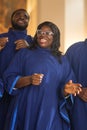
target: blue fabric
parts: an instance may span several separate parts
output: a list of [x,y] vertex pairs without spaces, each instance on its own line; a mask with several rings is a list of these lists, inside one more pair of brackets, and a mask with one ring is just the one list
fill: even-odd
[[[17,53],[17,54],[4,74],[4,78],[8,92],[11,92],[11,95],[13,95],[9,109],[5,125],[5,129],[3,130],[70,130],[70,124],[68,114],[66,108],[67,101],[66,100],[62,94],[62,88],[64,87],[65,83],[69,81],[70,79],[74,80],[74,76],[67,59],[65,58],[67,57],[62,56],[62,64],[59,63],[57,59],[53,56],[52,56],[50,51],[48,49],[38,48],[34,50],[24,49],[23,49]],[[15,94],[13,89],[12,84],[17,81],[16,80],[17,76],[24,76],[31,75],[34,73],[43,73],[44,75],[42,83],[38,86],[30,85],[23,88],[17,89],[15,90]],[[16,111],[16,116],[15,113],[15,107],[17,108]],[[63,113],[64,117],[61,115]],[[11,91],[9,90],[13,90],[13,91]]]
[[[83,87],[87,87],[87,59],[86,61],[87,57],[87,40],[83,41],[76,43],[69,48],[66,53],[66,55],[68,58],[70,62],[76,76],[77,80],[77,82],[82,84]],[[87,110],[87,103],[83,101],[78,97],[75,97],[75,100],[73,108],[71,112],[71,116],[72,130],[87,130],[87,114],[86,116]]]
[[[5,71],[10,63],[10,61],[13,59],[14,55],[19,51],[16,51],[14,42],[17,40],[22,39],[24,39],[30,43],[32,42],[32,37],[28,35],[27,36],[27,32],[26,30],[24,31],[18,31],[12,30],[11,27],[7,33],[0,34],[0,38],[3,37],[8,37],[8,41],[9,40],[7,43],[5,48],[1,51],[0,52],[0,78],[2,79],[3,72]],[[6,115],[6,114],[8,110],[8,106],[10,102],[11,96],[7,94],[7,93],[4,88],[6,87],[4,87],[2,91],[4,92],[3,96],[0,100],[0,130],[3,130],[4,122]]]
[[0,98],[2,98],[4,91],[3,86],[3,82],[0,78]]
[[15,48],[15,42],[14,44],[15,41],[20,39],[24,39],[30,43],[32,42],[32,37],[26,34],[28,33],[25,31],[17,31],[13,30],[10,28],[8,32],[9,33],[0,34],[0,37],[8,37],[9,42],[7,43],[5,48],[1,51],[0,52],[0,78],[2,78],[3,73],[7,68],[9,64],[16,52],[18,52]]

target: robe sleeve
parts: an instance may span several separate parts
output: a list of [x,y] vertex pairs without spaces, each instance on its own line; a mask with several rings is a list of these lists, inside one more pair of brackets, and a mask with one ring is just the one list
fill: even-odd
[[60,99],[59,110],[60,113],[62,118],[69,124],[70,124],[69,113],[70,109],[71,110],[74,103],[74,99],[73,95],[69,95],[69,97],[67,98],[64,97],[63,92],[64,85],[70,80],[73,80],[71,81],[76,82],[76,79],[72,69],[71,68],[71,67],[67,59],[66,58],[62,60],[64,60],[63,63],[64,61],[63,68],[64,71],[63,72],[62,81],[60,87],[61,85],[60,89],[59,94]]
[[4,87],[3,82],[0,78],[0,99],[2,97],[4,92]]
[[19,89],[16,89],[14,88],[18,80],[22,75],[22,71],[24,63],[24,59],[26,59],[22,57],[24,57],[24,53],[22,52],[26,52],[24,50],[26,49],[23,49],[19,51],[18,52],[15,56],[13,60],[11,62],[6,71],[4,72],[3,77],[5,83],[5,87],[6,91],[10,94],[15,94],[19,92]]

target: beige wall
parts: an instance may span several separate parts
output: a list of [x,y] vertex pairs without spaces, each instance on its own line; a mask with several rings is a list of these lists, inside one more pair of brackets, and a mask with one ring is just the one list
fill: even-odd
[[32,35],[32,37],[35,33],[37,26],[37,22],[38,16],[37,11],[38,13],[38,4],[37,0],[27,0],[26,6],[27,4],[27,10],[30,15],[30,20],[28,28],[28,33]]
[[84,15],[85,15],[84,19],[85,25],[84,23],[85,29],[85,38],[87,38],[87,0],[84,0]]
[[64,51],[66,51],[66,50],[71,44],[79,41],[84,40],[85,36],[85,15],[84,11],[85,13],[84,8],[85,10],[84,6],[85,8],[84,4],[85,6],[84,0],[65,0],[65,24],[64,22],[65,27],[65,31],[64,44]]

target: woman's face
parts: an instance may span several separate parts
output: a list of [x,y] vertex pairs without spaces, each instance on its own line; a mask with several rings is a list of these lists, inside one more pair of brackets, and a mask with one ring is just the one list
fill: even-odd
[[37,30],[37,41],[39,46],[43,48],[51,48],[51,47],[53,40],[53,35],[54,35],[50,27],[46,26],[44,26],[39,30]]

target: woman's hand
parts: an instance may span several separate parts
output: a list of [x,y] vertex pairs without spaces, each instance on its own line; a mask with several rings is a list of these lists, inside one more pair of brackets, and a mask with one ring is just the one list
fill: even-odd
[[81,86],[82,88],[81,84],[71,82],[73,81],[71,79],[66,85],[65,83],[64,90],[64,96],[68,96],[69,94],[73,94],[75,97],[78,93],[79,94],[82,90]]
[[80,92],[78,96],[84,101],[87,102],[87,87],[82,87],[82,91]]
[[16,40],[15,42],[16,46],[16,50],[20,50],[22,48],[27,48],[29,45],[27,41],[23,39],[19,39],[21,40]]
[[28,76],[20,77],[15,86],[15,88],[20,88],[28,86],[32,84],[33,85],[40,85],[40,84],[42,81],[44,75],[39,73],[40,74],[37,73],[35,73],[30,76]]
[[44,75],[42,74],[40,74],[36,73],[32,75],[31,78],[31,84],[36,85],[40,85],[40,84],[42,81]]

